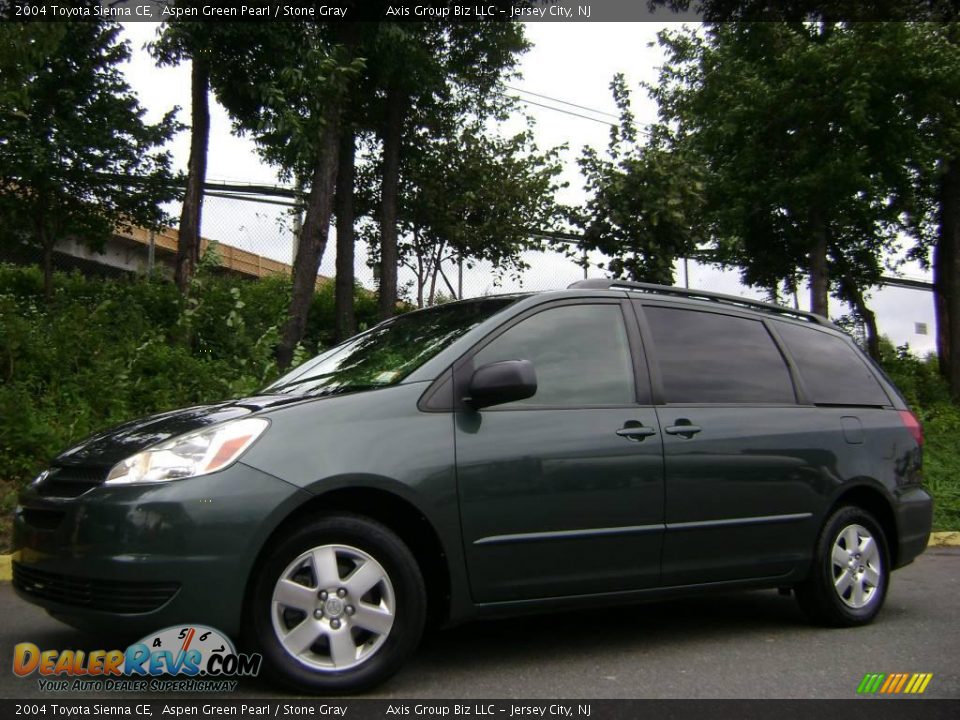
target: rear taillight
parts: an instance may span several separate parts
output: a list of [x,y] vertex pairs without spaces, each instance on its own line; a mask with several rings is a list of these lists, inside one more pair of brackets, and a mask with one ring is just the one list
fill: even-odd
[[900,410],[899,415],[904,425],[910,432],[915,441],[922,447],[924,441],[922,427],[915,415],[910,410]]

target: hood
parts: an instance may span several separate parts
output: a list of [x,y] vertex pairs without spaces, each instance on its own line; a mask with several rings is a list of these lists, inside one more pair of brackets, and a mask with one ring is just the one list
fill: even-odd
[[304,396],[270,395],[246,398],[222,403],[185,408],[133,420],[88,438],[57,456],[52,464],[59,466],[75,466],[80,465],[107,470],[120,461],[146,448],[165,441],[170,438],[204,428],[210,425],[243,416],[272,407],[304,401]]

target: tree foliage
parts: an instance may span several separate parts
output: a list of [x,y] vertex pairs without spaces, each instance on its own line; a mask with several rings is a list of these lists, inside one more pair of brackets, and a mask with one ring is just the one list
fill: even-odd
[[[722,104],[699,108],[701,117],[716,117],[714,141],[728,140],[729,145],[705,144],[712,156],[750,155],[749,141],[773,141],[770,168],[793,170],[797,189],[820,207],[808,217],[807,233],[814,246],[808,259],[814,309],[826,308],[826,293],[832,278],[835,294],[851,303],[870,328],[871,319],[862,294],[878,277],[882,257],[901,230],[912,237],[911,256],[933,266],[939,364],[955,398],[960,399],[960,126],[956,99],[960,93],[960,31],[956,3],[933,0],[878,3],[800,0],[775,5],[751,0],[649,0],[648,6],[698,10],[712,26],[706,45],[675,36],[665,40],[673,58],[663,80],[685,89],[679,97],[706,96],[712,84],[715,103],[730,100],[739,113]],[[769,233],[782,229],[783,220],[772,215],[771,207],[792,222],[770,188],[751,187],[748,194],[767,197],[745,211]],[[802,121],[787,130],[807,129],[793,139],[797,146],[782,146],[783,134],[758,134],[748,119],[768,117],[772,129],[783,129],[780,115]],[[779,242],[768,255],[782,267],[796,259],[796,250]],[[661,93],[667,116],[678,122],[691,108]],[[828,182],[819,198],[811,181]],[[740,48],[732,59],[722,46]],[[744,101],[759,101],[762,114]],[[879,351],[875,331],[871,351]],[[739,132],[739,122],[746,122],[746,132]],[[860,22],[882,19],[902,22]]]
[[811,308],[825,314],[828,291],[851,303],[859,314],[869,315],[862,292],[879,282],[887,258],[899,249],[898,238],[925,209],[916,181],[925,161],[914,121],[902,103],[912,81],[911,69],[904,64],[904,48],[912,40],[905,24],[861,25],[782,23],[723,23],[704,31],[663,32],[660,39],[669,56],[654,92],[674,147],[702,159],[707,185],[705,219],[724,259],[741,267],[746,283],[769,288],[795,284],[801,272],[811,278]]
[[123,77],[119,65],[129,57],[129,45],[118,40],[119,24],[100,22],[70,24],[69,31],[41,23],[0,25],[0,115],[3,119],[3,135],[0,139],[0,217],[14,239],[42,250],[48,289],[50,285],[54,245],[69,237],[99,248],[118,225],[157,226],[165,219],[159,204],[174,197],[169,154],[161,148],[177,129],[173,110],[156,123],[145,122],[145,112]]
[[398,244],[401,192],[401,169],[407,154],[421,153],[423,136],[454,138],[467,123],[493,117],[504,118],[509,103],[502,91],[504,79],[512,72],[519,55],[529,47],[520,24],[501,22],[450,24],[430,23],[384,23],[376,30],[369,45],[371,54],[367,79],[377,100],[369,104],[372,126],[380,142],[379,233],[376,254],[379,259],[379,297],[382,318],[393,314],[397,295],[397,271],[401,258]]
[[540,245],[533,232],[554,228],[562,217],[555,199],[560,171],[559,149],[540,152],[529,130],[507,137],[486,130],[478,120],[464,120],[458,129],[448,134],[434,135],[422,131],[405,157],[401,172],[400,212],[399,221],[401,262],[414,272],[417,280],[416,299],[418,306],[435,303],[437,289],[444,286],[451,295],[460,295],[442,268],[444,263],[486,261],[502,271],[522,269],[522,250]]
[[638,132],[630,107],[630,93],[623,76],[618,74],[610,84],[620,115],[620,123],[612,129],[606,158],[591,148],[585,149],[579,163],[590,196],[577,221],[584,231],[583,248],[597,250],[612,258],[608,268],[613,275],[672,285],[674,260],[692,254],[704,240],[698,220],[701,213],[704,185],[699,164],[686,148],[671,145],[662,127],[654,128],[642,145],[638,140]]

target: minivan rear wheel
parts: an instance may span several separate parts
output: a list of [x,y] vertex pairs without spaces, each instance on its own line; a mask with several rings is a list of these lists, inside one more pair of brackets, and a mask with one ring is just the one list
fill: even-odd
[[408,547],[390,529],[377,522],[358,515],[344,514],[324,517],[302,525],[271,548],[259,569],[253,586],[248,619],[268,669],[280,681],[299,690],[314,693],[358,692],[377,684],[394,674],[414,651],[422,635],[426,614],[426,592],[420,569]]
[[870,513],[856,506],[845,506],[836,510],[827,520],[818,539],[810,575],[806,581],[797,587],[797,598],[801,607],[810,619],[819,624],[842,627],[862,625],[871,622],[879,612],[885,599],[889,583],[890,563],[886,538],[881,526]]

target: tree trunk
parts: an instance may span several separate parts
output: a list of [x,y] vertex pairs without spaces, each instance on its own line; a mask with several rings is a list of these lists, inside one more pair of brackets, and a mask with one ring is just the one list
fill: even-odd
[[855,280],[844,274],[840,280],[843,297],[850,303],[856,314],[863,321],[866,332],[866,339],[867,351],[871,358],[880,362],[880,349],[879,334],[875,314],[867,305],[863,294]]
[[388,89],[386,100],[386,116],[383,133],[383,173],[381,195],[381,241],[379,297],[379,313],[381,320],[394,316],[397,297],[397,279],[398,259],[397,236],[397,212],[399,177],[399,166],[404,112],[407,99],[394,81]]
[[864,322],[866,329],[867,350],[870,357],[879,362],[881,359],[879,335],[877,326],[875,313],[862,303],[858,308],[858,312],[861,316]]
[[338,167],[340,110],[341,103],[340,99],[331,99],[324,109],[324,124],[321,133],[316,163],[307,200],[304,222],[294,262],[292,295],[288,315],[276,353],[278,365],[282,370],[288,368],[293,358],[294,349],[304,336],[311,302],[314,295],[320,263],[327,243]]
[[442,254],[445,247],[445,242],[441,241],[438,245],[433,261],[428,300],[430,306],[434,305],[436,297],[436,287],[438,274],[442,268]]
[[340,138],[339,167],[337,178],[336,203],[336,230],[337,234],[334,308],[336,341],[341,341],[356,334],[356,321],[354,303],[355,275],[354,271],[355,253],[354,212],[353,198],[355,174],[355,135],[353,127],[344,127]]
[[200,233],[203,198],[203,186],[205,181],[210,125],[208,100],[209,80],[209,65],[201,53],[192,59],[191,84],[192,105],[191,110],[191,142],[185,195],[180,216],[175,274],[175,282],[181,293],[187,295],[199,259],[201,237]]
[[960,157],[944,163],[944,172],[941,178],[939,191],[940,219],[939,235],[933,258],[933,273],[937,327],[937,337],[939,364],[942,375],[947,380],[953,400],[960,400],[960,291],[960,218]]
[[818,220],[813,223],[813,237],[814,243],[811,249],[809,260],[810,286],[810,299],[811,311],[825,317],[828,316],[829,278],[828,259],[828,245],[827,236],[822,223]]

